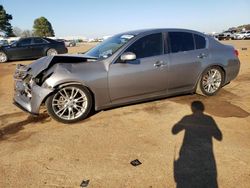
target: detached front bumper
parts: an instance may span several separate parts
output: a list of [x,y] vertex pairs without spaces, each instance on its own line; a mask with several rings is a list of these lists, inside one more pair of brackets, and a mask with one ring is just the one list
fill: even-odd
[[[28,75],[28,73],[25,73],[26,70],[22,70],[21,71],[19,67],[17,67],[14,77],[15,82],[14,87],[14,96],[13,100],[15,105],[23,110],[35,115],[39,114],[39,110],[41,105],[44,100],[53,90],[48,88],[44,88],[40,86],[37,85],[32,79],[33,79],[31,75]],[[27,76],[31,77],[29,78],[31,79],[27,79]]]

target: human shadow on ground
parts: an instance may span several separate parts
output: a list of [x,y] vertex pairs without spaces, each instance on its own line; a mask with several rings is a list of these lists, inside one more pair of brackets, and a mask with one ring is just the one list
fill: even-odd
[[216,123],[212,117],[204,114],[205,107],[201,101],[192,101],[191,108],[193,113],[182,118],[179,122],[174,125],[171,132],[175,135],[182,131],[185,131],[183,141],[179,154],[179,158],[174,160],[174,177],[176,184],[177,188],[218,188],[217,177],[217,171],[216,162],[213,151],[213,138],[219,141],[223,140],[222,139],[222,134]]

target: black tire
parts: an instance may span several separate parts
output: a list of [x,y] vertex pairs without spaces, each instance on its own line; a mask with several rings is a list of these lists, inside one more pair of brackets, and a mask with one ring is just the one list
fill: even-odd
[[[219,90],[220,90],[223,85],[225,78],[224,71],[218,66],[213,66],[208,68],[202,73],[202,74],[198,82],[197,86],[196,93],[201,95],[210,96],[216,95]],[[219,79],[220,76],[220,83],[216,82],[216,85],[214,85],[214,88],[212,87],[213,90],[210,92],[206,91],[209,90],[209,89],[205,87],[207,83],[205,81],[208,76],[209,71],[216,71],[214,70],[219,71],[215,73],[218,75],[221,75],[216,78],[213,79]],[[211,88],[211,86],[209,87]]]
[[2,51],[0,51],[0,63],[4,63],[8,61],[8,57],[6,53]]
[[[74,123],[84,119],[87,117],[92,107],[93,101],[90,91],[87,88],[80,85],[69,85],[59,89],[54,93],[48,97],[45,103],[48,113],[54,120],[67,124],[72,123]],[[83,92],[86,97],[87,103],[83,113],[73,119],[66,119],[64,115],[63,117],[64,114],[61,115],[63,116],[56,115],[58,114],[54,111],[56,110],[61,111],[59,110],[63,109],[62,111],[67,108],[66,112],[67,110],[70,115],[70,111],[74,113],[74,110],[76,111],[77,110],[76,108],[74,109],[74,107],[65,107],[65,102],[64,98],[63,101],[64,99],[64,103],[59,104],[64,106],[61,109],[57,107],[60,105],[57,106],[52,104],[57,100],[57,105],[60,101],[56,99],[56,97],[60,96],[60,92],[69,91],[69,88],[74,88],[77,90],[78,88],[80,92],[79,95]],[[73,104],[72,104],[72,100],[70,105],[75,105]],[[69,108],[71,108],[71,110],[69,110],[67,109]],[[69,103],[69,102],[70,101],[66,102]],[[61,113],[60,111],[59,115]]]

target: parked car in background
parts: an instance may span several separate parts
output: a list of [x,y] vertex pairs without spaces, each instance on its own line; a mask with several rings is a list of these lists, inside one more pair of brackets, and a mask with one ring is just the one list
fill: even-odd
[[235,34],[234,39],[239,40],[244,40],[249,34],[250,36],[250,31],[242,31],[242,32]]
[[65,40],[64,42],[67,47],[72,47],[76,46],[76,44],[75,40]]
[[69,40],[61,39],[57,39],[57,41],[62,42],[64,42],[66,47],[71,47],[76,46],[76,41],[74,40]]
[[225,31],[217,35],[218,40],[227,40],[234,39],[234,33],[231,31]]
[[67,53],[68,51],[63,42],[59,42],[48,38],[32,37],[28,37],[30,38],[22,38],[15,42],[9,45],[0,47],[0,63],[7,62],[8,60],[12,60],[31,59],[38,58],[43,56],[60,54]]
[[45,104],[50,116],[56,120],[65,123],[72,123],[86,118],[92,108],[99,110],[126,104],[161,98],[175,95],[195,92],[200,94],[209,96],[214,95],[225,85],[235,78],[239,74],[240,63],[238,57],[238,52],[231,46],[225,45],[202,33],[194,31],[182,29],[148,29],[121,33],[109,38],[87,52],[87,53],[80,55],[44,57],[35,61],[29,65],[18,65],[14,75],[15,81],[15,86],[14,103],[22,109],[33,114],[38,114],[40,106]]
[[8,41],[4,39],[2,40],[0,40],[0,46],[4,46],[8,45]]
[[245,40],[249,40],[250,38],[250,34],[248,34],[245,38]]

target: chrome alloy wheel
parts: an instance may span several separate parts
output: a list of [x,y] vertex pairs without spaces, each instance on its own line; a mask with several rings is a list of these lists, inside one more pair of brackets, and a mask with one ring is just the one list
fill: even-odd
[[49,49],[47,52],[47,56],[51,56],[56,55],[59,53],[54,49]]
[[70,86],[71,87],[67,87],[63,88],[57,92],[54,96],[52,100],[52,108],[55,114],[62,119],[67,120],[73,120],[79,117],[83,114],[84,114],[87,108],[88,104],[88,100],[84,92],[80,89],[76,87]]
[[217,69],[215,68],[211,68],[213,69],[210,69],[203,75],[202,80],[202,86],[204,90],[208,93],[212,94],[216,92],[219,88],[220,89],[222,82],[222,76],[221,72]]
[[1,52],[0,53],[0,63],[3,63],[7,61],[7,57],[5,53]]

